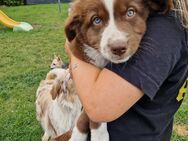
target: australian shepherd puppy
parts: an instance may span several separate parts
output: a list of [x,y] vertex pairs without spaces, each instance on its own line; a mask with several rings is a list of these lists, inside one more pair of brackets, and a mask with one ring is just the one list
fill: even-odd
[[63,69],[59,68],[56,68],[52,70],[47,74],[46,79],[41,81],[36,93],[36,106],[37,120],[40,121],[41,125],[45,132],[42,138],[42,141],[46,141],[56,139],[58,140],[59,136],[60,136],[69,131],[73,128],[75,121],[76,118],[80,115],[81,109],[81,104],[76,94],[74,85],[72,79],[70,78],[70,74],[68,70]]
[[[168,2],[162,0],[100,0],[75,0],[71,8],[69,16],[66,22],[65,28],[65,32],[67,39],[69,42],[69,46],[75,56],[98,67],[102,68],[109,62],[118,63],[122,63],[127,61],[137,50],[139,46],[141,40],[146,30],[146,22],[149,14],[156,10],[161,11],[165,10],[164,5],[167,5],[165,9],[168,9]],[[109,139],[106,123],[95,123],[91,121],[87,121],[88,119],[87,114],[83,111],[73,131],[70,141],[86,141],[89,127],[91,131],[91,141],[108,141]],[[79,124],[81,120],[88,127],[83,128],[83,124]]]

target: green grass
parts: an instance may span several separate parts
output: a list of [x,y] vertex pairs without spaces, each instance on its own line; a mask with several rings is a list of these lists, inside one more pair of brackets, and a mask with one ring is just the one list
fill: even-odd
[[49,66],[54,53],[60,54],[65,61],[67,59],[64,52],[63,45],[65,40],[64,35],[63,26],[65,18],[67,14],[67,5],[63,5],[63,14],[59,14],[57,5],[41,5],[25,6],[6,8],[1,8],[5,13],[13,19],[17,21],[22,21],[30,23],[34,28],[34,30],[30,32],[25,32],[15,33],[11,31],[13,30],[0,25],[0,93],[0,141],[39,141],[43,133],[39,123],[37,122],[35,114],[35,93],[39,83],[41,79],[43,79],[49,70]]
[[[179,125],[188,125],[188,94],[186,94],[186,96],[181,106],[177,112],[175,116],[175,119],[174,124]],[[172,139],[172,141],[188,141],[188,136],[184,136],[184,137],[177,135],[178,134],[174,132]]]
[[[39,123],[37,122],[35,114],[35,93],[39,83],[41,79],[43,79],[49,70],[49,66],[53,57],[53,53],[58,53],[62,56],[63,60],[67,59],[64,52],[63,45],[65,40],[63,28],[64,21],[67,14],[67,5],[63,5],[63,14],[59,14],[57,5],[51,4],[53,5],[41,5],[25,6],[5,8],[1,8],[6,14],[12,18],[17,21],[24,21],[29,23],[34,26],[34,30],[30,32],[24,32],[16,33],[12,32],[12,30],[0,25],[0,141],[39,141],[43,133]],[[188,98],[186,98],[183,104],[176,115],[175,124],[188,124]],[[172,141],[188,141],[188,138],[181,137],[174,133]]]

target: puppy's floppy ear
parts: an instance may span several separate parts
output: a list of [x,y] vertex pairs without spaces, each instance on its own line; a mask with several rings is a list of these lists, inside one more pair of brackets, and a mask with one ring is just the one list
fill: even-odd
[[173,0],[145,0],[145,1],[147,4],[150,10],[158,12],[165,13],[167,12],[172,8],[173,4]]
[[57,59],[59,61],[61,61],[61,58],[58,54]]
[[67,38],[70,43],[74,38],[75,38],[79,31],[79,29],[81,25],[81,23],[80,16],[76,15],[71,15],[67,20],[67,22],[66,22],[64,30]]
[[56,97],[60,94],[61,90],[61,86],[59,81],[56,81],[53,85],[50,93],[51,93],[53,101],[55,98],[56,100]]

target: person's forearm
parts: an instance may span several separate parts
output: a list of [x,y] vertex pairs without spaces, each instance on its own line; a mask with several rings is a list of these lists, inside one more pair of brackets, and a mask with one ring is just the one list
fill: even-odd
[[106,121],[106,122],[115,120],[123,114],[143,96],[143,92],[139,89],[134,86],[114,73],[106,69],[101,70],[98,68],[90,64],[84,62],[80,60],[73,56],[71,60],[72,75],[76,85],[76,89],[80,99],[86,112],[90,118],[94,121],[103,122],[101,121]]
[[71,72],[76,85],[77,94],[78,94],[82,103],[84,107],[86,112],[88,113],[92,112],[93,109],[97,103],[99,104],[94,94],[92,93],[94,89],[95,83],[99,75],[101,70],[98,68],[92,65],[82,61],[77,58],[73,56],[71,58]]

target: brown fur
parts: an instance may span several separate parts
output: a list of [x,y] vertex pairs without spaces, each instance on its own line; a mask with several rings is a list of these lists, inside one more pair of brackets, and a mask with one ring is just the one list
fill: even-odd
[[69,141],[69,140],[71,137],[72,131],[71,130],[67,132],[60,136],[56,138],[55,137],[55,141]]
[[[76,96],[77,98],[77,95],[75,95],[75,87],[73,82],[72,79],[67,80],[65,79],[63,83],[63,84],[66,83],[64,86],[66,88],[63,88],[62,82],[58,81],[56,81],[51,90],[52,99],[54,100],[55,99],[59,96],[59,94],[63,93],[67,94],[63,97],[66,101],[73,102],[74,102]],[[68,95],[70,96],[65,96]]]
[[59,97],[58,96],[61,92],[62,88],[61,87],[61,82],[57,81],[56,81],[51,90],[52,100],[53,98],[53,100],[57,98],[55,97]]
[[88,133],[89,129],[89,119],[85,111],[83,111],[79,117],[79,119],[77,121],[77,126],[80,132],[81,131],[83,133]]
[[157,11],[163,13],[163,14],[169,11],[173,6],[173,0],[169,0],[163,1],[165,0],[160,0],[160,2],[161,3],[157,4],[151,0],[145,0],[145,1],[148,5],[150,7],[150,11]]
[[48,74],[46,78],[46,79],[51,80],[53,80],[57,77],[56,74]]

